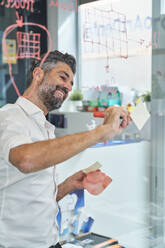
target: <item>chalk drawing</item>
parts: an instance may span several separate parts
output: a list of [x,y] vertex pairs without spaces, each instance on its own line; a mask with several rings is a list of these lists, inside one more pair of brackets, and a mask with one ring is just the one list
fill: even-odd
[[[83,25],[83,42],[88,44],[88,46],[85,46],[86,52],[87,54],[90,53],[103,55],[104,53],[106,56],[107,61],[105,67],[107,73],[110,69],[109,62],[111,57],[116,56],[127,59],[128,57],[128,47],[127,30],[126,23],[127,25],[126,15],[125,15],[117,11],[115,11],[111,6],[111,10],[105,10],[97,8],[89,8],[85,9],[85,21]],[[103,37],[103,31],[105,35]]]
[[[134,55],[141,54],[145,55],[145,53],[149,54],[149,50],[144,50],[152,47],[157,48],[159,47],[159,33],[154,32],[152,41],[148,39],[144,38],[138,38],[133,39],[128,33],[129,22],[125,14],[113,9],[112,4],[106,7],[101,7],[97,8],[95,7],[89,8],[91,7],[84,8],[82,19],[83,19],[82,30],[82,39],[83,53],[86,58],[106,58],[105,72],[109,72],[111,68],[110,64],[111,58],[121,58],[128,59],[129,55],[133,56]],[[152,18],[148,16],[145,18],[144,25],[147,31],[151,29],[151,22]],[[141,28],[140,24],[140,16],[138,15],[136,19],[136,28]],[[135,43],[136,47],[132,45]]]
[[158,48],[159,37],[159,33],[155,32],[154,31],[153,37],[153,41],[149,42],[146,47],[147,48],[151,47]]
[[6,8],[24,9],[28,10],[26,11],[34,12],[34,7],[33,9],[34,3],[36,1],[32,0],[18,0],[20,1],[16,0],[0,0],[0,6],[4,6]]
[[52,6],[56,7],[60,9],[71,11],[73,11],[75,9],[77,13],[78,9],[78,5],[77,0],[73,1],[75,0],[69,0],[70,3],[65,3],[67,2],[63,3],[59,3],[61,2],[57,0],[51,0],[48,6]]
[[[47,52],[43,58],[40,63],[40,68],[44,62],[51,51],[52,49],[52,39],[50,34],[47,28],[44,26],[40,24],[29,22],[23,22],[23,17],[18,15],[18,12],[16,12],[16,18],[17,16],[16,24],[11,25],[6,28],[3,35],[2,42],[2,48],[5,55],[6,56],[9,68],[9,74],[14,88],[18,96],[20,96],[20,93],[17,87],[12,74],[12,68],[10,59],[7,48],[6,43],[7,36],[14,30],[18,28],[18,27],[29,26],[36,26],[40,28],[45,31],[48,36],[49,40],[49,48]],[[21,53],[20,50],[20,46],[18,48],[19,49],[18,58],[26,58],[29,56],[36,56],[36,55],[33,50],[33,53],[27,53],[27,51],[29,49],[29,42],[27,45],[27,50],[25,44],[23,45],[23,49]],[[28,38],[29,37],[32,35],[33,38],[36,37],[34,34],[29,34]],[[19,40],[18,44],[20,45],[20,40]],[[26,36],[27,38],[27,34],[26,32]],[[37,56],[39,57],[38,53]],[[31,47],[34,48],[34,46]],[[17,37],[18,38],[19,34]],[[38,49],[38,44],[37,47]],[[37,42],[39,42],[38,40]],[[22,33],[21,34],[22,36]],[[35,44],[36,46],[36,43]]]
[[17,55],[17,59],[30,58],[35,58],[39,60],[41,59],[40,56],[40,34],[38,33],[33,33],[17,32],[17,40],[18,46]]

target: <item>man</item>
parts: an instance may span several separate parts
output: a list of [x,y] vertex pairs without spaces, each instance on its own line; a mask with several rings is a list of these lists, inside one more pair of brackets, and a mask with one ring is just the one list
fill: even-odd
[[107,110],[105,114],[104,123],[93,130],[81,133],[58,138],[54,137],[54,126],[47,121],[45,117],[49,111],[59,108],[72,89],[76,65],[75,59],[70,55],[55,51],[50,53],[40,68],[40,61],[34,61],[28,73],[27,82],[30,85],[25,92],[22,97],[19,97],[15,104],[8,104],[0,109],[0,247],[11,248],[47,248],[55,245],[58,241],[58,233],[56,221],[56,216],[58,209],[57,202],[67,194],[75,189],[83,189],[82,182],[85,176],[81,170],[68,178],[61,184],[57,187],[56,180],[55,165],[68,159],[89,147],[99,142],[103,142],[111,138],[123,130],[129,124],[130,120],[129,113],[120,107],[112,107]]

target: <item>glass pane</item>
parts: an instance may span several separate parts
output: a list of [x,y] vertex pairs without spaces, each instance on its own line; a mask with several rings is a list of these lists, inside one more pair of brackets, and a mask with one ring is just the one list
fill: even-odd
[[[152,14],[152,1],[111,0],[107,1],[102,1],[82,5],[79,9],[79,28],[81,59],[80,70],[80,82],[85,98],[93,107],[92,111],[105,110],[98,100],[103,90],[111,91],[117,88],[120,92],[121,102],[114,102],[111,95],[109,103],[105,107],[118,104],[123,105],[132,111],[129,107],[134,107],[138,105],[139,95],[141,100],[146,102],[148,110],[151,114],[151,88],[153,87],[153,94],[164,94],[164,86],[163,81],[160,88],[155,80],[155,75],[163,78],[163,56],[159,61],[152,58],[152,49],[154,56],[157,50],[162,53],[160,49],[161,36],[163,37],[164,30],[157,30],[157,28],[164,24],[159,17],[164,8],[164,1],[161,1],[161,11],[159,1],[155,1],[153,9],[158,15]],[[164,130],[164,121],[157,118],[157,105],[155,105],[156,118],[152,116],[152,143],[150,130],[151,124],[151,117],[141,131],[132,123],[122,136],[115,138],[127,142],[133,139],[135,143],[119,147],[109,152],[109,164],[105,152],[103,161],[106,168],[107,172],[112,173],[115,182],[111,192],[101,196],[102,200],[101,202],[87,194],[86,198],[87,210],[94,214],[97,224],[93,226],[93,231],[113,237],[116,237],[124,247],[131,248],[163,247],[164,221],[164,188],[163,157],[161,149],[161,157],[159,157],[160,147],[164,146],[164,138],[162,134]],[[115,163],[111,166],[111,157],[115,156]],[[161,102],[159,106],[163,110],[163,103]],[[152,19],[155,26],[152,31]],[[152,159],[150,150],[152,147]],[[162,44],[164,49],[164,44],[162,39]]]
[[[80,30],[81,46],[80,44],[82,62],[80,66],[81,68],[81,87],[91,89],[99,87],[103,85],[119,87],[121,91],[135,89],[141,92],[151,90],[151,50],[152,46],[151,39],[151,0],[143,1],[139,1],[136,4],[132,1],[126,0],[122,1],[118,0],[119,1],[100,1],[83,5],[79,7],[80,22],[79,26]],[[123,99],[125,104],[131,102],[127,95],[127,100]]]
[[164,65],[165,55],[165,24],[165,1],[163,0],[158,1],[152,0],[153,8],[153,28],[152,37],[153,41],[157,38],[157,46],[153,47],[152,52],[153,56],[152,57],[152,159],[151,178],[152,182],[151,187],[151,203],[152,201],[151,210],[151,217],[152,233],[153,237],[157,240],[156,247],[164,247],[165,243],[164,235],[165,233],[165,224],[164,220],[165,214],[164,215],[165,204],[164,200],[165,178],[164,167],[165,163],[164,158],[164,150],[165,146],[164,142],[165,138],[165,117],[164,119],[165,113],[164,109],[165,101],[165,87],[164,80],[165,70]]
[[[123,247],[132,248],[161,248],[165,247],[164,232],[164,211],[165,207],[164,196],[164,181],[165,113],[165,68],[164,64],[165,44],[165,0],[140,0],[136,1],[128,0],[100,0],[81,5],[78,11],[79,23],[77,23],[77,1],[68,0],[50,1],[31,0],[27,1],[6,1],[0,0],[0,91],[0,107],[7,103],[13,103],[19,94],[24,92],[27,71],[32,58],[40,59],[41,54],[48,51],[48,44],[47,22],[54,42],[53,46],[64,52],[75,53],[79,59],[78,77],[80,81],[77,83],[83,92],[85,102],[89,103],[89,112],[104,111],[108,106],[117,105],[124,105],[131,113],[140,102],[145,101],[151,117],[139,131],[134,122],[120,135],[116,137],[107,144],[100,143],[90,148],[71,160],[66,161],[66,165],[61,165],[59,170],[61,178],[71,174],[79,169],[87,167],[90,160],[97,160],[102,162],[104,172],[112,177],[112,186],[98,197],[92,196],[85,191],[85,213],[79,211],[80,223],[88,216],[92,216],[94,220],[91,231],[103,235],[117,239]],[[59,129],[63,136],[69,125],[76,131],[77,123],[85,123],[93,118],[93,112],[87,120],[86,113],[79,113],[75,118],[68,113],[60,113],[55,120],[52,115],[49,119]],[[89,2],[83,0],[78,3]],[[79,34],[76,33],[77,24]],[[68,214],[65,218],[68,222]],[[152,102],[149,100],[152,95]],[[71,223],[69,227],[73,228]]]
[[6,103],[14,103],[18,96],[22,94],[26,87],[26,76],[29,65],[32,58],[40,59],[40,54],[47,51],[47,35],[44,27],[46,24],[46,1],[0,1],[0,21],[1,25],[0,32],[0,42],[1,46],[0,51],[0,106],[2,106]]

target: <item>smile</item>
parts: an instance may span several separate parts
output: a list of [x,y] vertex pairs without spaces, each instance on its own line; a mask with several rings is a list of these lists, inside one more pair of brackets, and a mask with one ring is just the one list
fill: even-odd
[[58,90],[55,91],[54,95],[57,97],[64,98],[65,94],[64,91],[58,89]]

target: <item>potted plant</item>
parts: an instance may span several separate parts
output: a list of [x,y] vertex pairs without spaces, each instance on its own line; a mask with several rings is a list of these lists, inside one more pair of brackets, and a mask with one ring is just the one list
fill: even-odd
[[147,91],[147,92],[141,95],[143,102],[145,102],[149,112],[151,112],[151,92]]
[[81,91],[79,90],[73,90],[75,91],[71,94],[70,99],[72,101],[82,101],[83,99],[83,95]]
[[147,93],[141,95],[141,96],[143,100],[143,102],[150,102],[151,100],[151,92],[147,91],[149,92],[145,92]]
[[75,90],[74,90],[69,99],[72,103],[72,110],[70,111],[75,111],[80,110],[82,109],[82,105],[83,95],[81,91],[77,89]]

